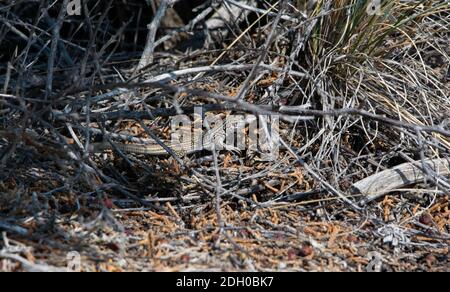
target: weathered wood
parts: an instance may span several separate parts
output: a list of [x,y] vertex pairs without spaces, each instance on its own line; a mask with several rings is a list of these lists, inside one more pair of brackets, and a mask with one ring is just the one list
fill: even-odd
[[[364,199],[361,200],[360,204],[363,205],[380,197],[394,190],[410,185],[412,185],[424,180],[426,176],[422,170],[423,169],[423,165],[421,161],[417,161],[412,163],[405,163],[384,171],[378,173],[359,181],[353,185],[353,192],[364,195]],[[434,160],[427,160],[425,163],[429,169],[440,175],[446,176],[450,176],[450,161],[443,159],[436,159]]]

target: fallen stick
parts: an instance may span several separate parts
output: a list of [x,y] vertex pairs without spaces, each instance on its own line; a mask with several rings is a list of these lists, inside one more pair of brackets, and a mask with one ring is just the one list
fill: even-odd
[[29,233],[28,229],[15,225],[8,223],[9,222],[0,221],[0,230],[3,230],[18,234],[23,236],[27,236]]
[[68,272],[69,270],[68,268],[64,268],[51,266],[44,264],[37,264],[30,261],[17,254],[5,253],[7,252],[0,251],[0,258],[19,262],[22,266],[22,269],[27,272]]
[[[366,204],[390,192],[409,185],[412,185],[424,180],[426,176],[422,170],[424,166],[421,161],[416,161],[402,164],[390,169],[385,170],[361,180],[353,185],[353,193],[361,194],[365,196],[358,204],[362,205]],[[439,175],[448,176],[450,175],[450,161],[442,159],[426,160],[425,165],[434,172]]]

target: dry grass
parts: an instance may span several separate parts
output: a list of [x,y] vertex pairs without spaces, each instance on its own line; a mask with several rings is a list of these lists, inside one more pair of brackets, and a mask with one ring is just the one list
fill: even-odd
[[[200,6],[190,25],[153,20],[153,26],[157,29],[157,42],[147,41],[147,24],[152,20],[142,13],[150,8],[138,1],[125,0],[121,3],[87,0],[81,17],[64,16],[62,3],[49,7],[35,3],[27,9],[21,0],[0,6],[0,82],[0,194],[0,270],[48,270],[66,266],[66,253],[75,250],[81,253],[84,271],[191,271],[195,270],[260,271],[365,271],[372,251],[380,254],[386,271],[448,271],[450,230],[449,178],[424,167],[426,181],[394,192],[361,206],[362,196],[352,192],[352,183],[405,162],[438,158],[449,159],[450,141],[449,29],[450,7],[447,1],[384,1],[379,14],[367,14],[367,7],[372,1],[351,0],[289,1],[239,1],[226,1],[227,8],[214,1],[213,6]],[[142,156],[112,151],[101,154],[90,154],[88,144],[103,139],[134,142],[149,138],[149,130],[164,138],[170,137],[170,117],[182,109],[188,112],[195,105],[202,105],[223,115],[270,112],[281,115],[281,137],[286,144],[276,161],[260,161],[260,153],[205,152],[188,156],[181,165],[172,158]],[[145,44],[153,62],[137,70]],[[227,27],[205,34],[202,25],[210,28],[218,23]],[[221,12],[222,21],[211,23],[212,14]],[[240,11],[237,19],[223,11]]]

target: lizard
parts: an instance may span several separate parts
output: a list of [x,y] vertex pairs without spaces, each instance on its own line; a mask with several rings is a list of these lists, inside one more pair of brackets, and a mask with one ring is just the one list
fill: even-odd
[[[198,152],[203,150],[224,149],[235,152],[239,151],[236,147],[227,145],[224,143],[226,131],[224,131],[222,125],[212,128],[203,141],[203,143],[196,143],[195,139],[190,139],[190,141],[185,141],[177,143],[173,143],[170,141],[166,141],[162,140],[161,142],[180,157]],[[94,153],[100,153],[114,148],[112,144],[120,150],[127,153],[140,154],[154,156],[160,156],[171,155],[164,147],[159,144],[128,144],[115,142],[103,141],[104,142],[94,143],[90,144],[89,152]],[[225,123],[223,123],[227,127],[231,126],[229,124]]]

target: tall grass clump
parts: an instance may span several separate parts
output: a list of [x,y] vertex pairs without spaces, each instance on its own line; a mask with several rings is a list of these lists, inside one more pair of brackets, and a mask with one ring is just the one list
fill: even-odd
[[[445,78],[450,58],[449,36],[450,30],[450,1],[404,1],[334,0],[304,1],[298,0],[296,4],[298,9],[306,11],[309,18],[308,25],[299,28],[301,36],[297,50],[298,65],[312,77],[304,85],[305,98],[327,110],[339,108],[356,107],[418,125],[438,125],[450,116],[449,85]],[[343,132],[349,127],[351,122],[346,119],[326,118],[323,126]],[[450,150],[450,142],[445,138],[435,134],[431,139]],[[364,130],[369,141],[374,140],[371,134]],[[398,136],[406,134],[398,132]]]

